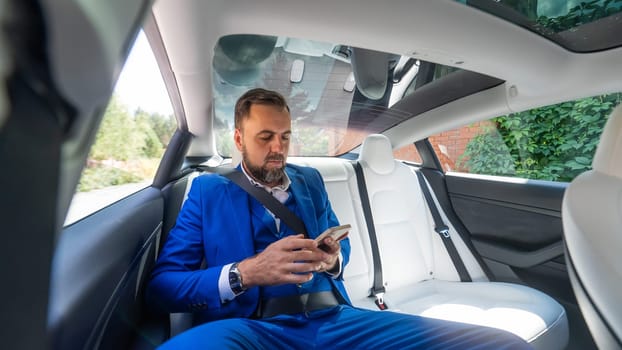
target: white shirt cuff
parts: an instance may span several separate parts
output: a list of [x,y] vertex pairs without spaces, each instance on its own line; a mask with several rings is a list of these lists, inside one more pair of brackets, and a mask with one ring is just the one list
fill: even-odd
[[230,268],[233,263],[224,266],[222,267],[218,282],[219,291],[221,303],[225,304],[224,303],[232,301],[236,296],[232,290],[230,286],[229,279],[229,272]]
[[341,251],[340,250],[339,255],[336,264],[338,267],[337,271],[333,272],[330,272],[326,271],[326,273],[334,279],[338,277],[341,273],[342,267],[342,260],[343,260]]

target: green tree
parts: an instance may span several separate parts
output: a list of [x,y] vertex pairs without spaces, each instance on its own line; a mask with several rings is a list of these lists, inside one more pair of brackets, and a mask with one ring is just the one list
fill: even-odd
[[296,152],[298,154],[302,154],[308,156],[326,156],[329,152],[329,138],[330,134],[326,132],[323,128],[307,124],[302,127],[298,127],[298,122],[293,120],[292,125],[295,136],[295,145],[292,147],[297,147]]
[[134,115],[147,119],[150,126],[157,136],[161,144],[165,148],[168,144],[173,134],[176,129],[176,122],[173,116],[171,115],[166,116],[162,114],[158,113],[148,113],[139,108],[138,108]]
[[132,116],[116,96],[113,95],[106,110],[88,159],[87,166],[82,175],[78,189],[84,191],[111,186],[141,181],[151,177],[167,143],[176,126],[171,116],[165,117],[159,114],[150,114],[140,109]]
[[164,147],[160,139],[154,129],[153,120],[152,116],[143,111],[139,110],[135,114],[135,121],[137,128],[137,132],[143,137],[143,141],[141,151],[141,155],[148,158],[159,158],[162,154]]
[[130,115],[126,107],[120,102],[116,96],[113,96],[109,103],[96,136],[96,140],[91,150],[89,158],[96,160],[114,159],[124,161],[135,158],[140,154],[140,150],[143,146],[144,142],[143,138],[138,136],[136,132],[136,126],[134,120]]
[[481,133],[471,139],[467,145],[464,153],[458,158],[457,165],[457,169],[483,174],[504,176],[515,175],[514,161],[500,133],[491,125],[485,125],[481,127]]

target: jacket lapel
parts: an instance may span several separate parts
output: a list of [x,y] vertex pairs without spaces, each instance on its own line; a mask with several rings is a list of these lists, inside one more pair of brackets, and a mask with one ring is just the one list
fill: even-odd
[[231,217],[223,219],[230,221],[230,227],[236,228],[235,236],[237,239],[231,241],[237,243],[231,247],[234,254],[239,255],[237,258],[244,258],[255,254],[255,250],[253,242],[253,235],[251,226],[251,222],[249,202],[249,195],[241,188],[227,179],[228,183],[227,189],[231,207],[230,210],[222,211],[225,213],[234,213]]
[[310,190],[302,174],[294,168],[290,167],[286,167],[286,171],[291,181],[290,187],[293,194],[301,216],[300,218],[304,223],[308,234],[310,238],[314,238],[319,235],[316,216],[316,210],[312,200]]

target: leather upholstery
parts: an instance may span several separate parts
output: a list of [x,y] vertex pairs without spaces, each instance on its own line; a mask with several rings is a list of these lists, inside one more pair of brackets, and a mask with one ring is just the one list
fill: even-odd
[[614,110],[605,127],[593,161],[593,170],[585,172],[573,180],[566,190],[562,207],[562,215],[568,264],[571,268],[571,281],[580,306],[592,334],[600,349],[622,348],[622,305],[619,300],[622,293],[622,234],[622,157],[622,105]]
[[[415,175],[409,167],[394,159],[390,142],[384,135],[369,135],[363,144],[358,158],[363,167],[380,249],[386,293],[384,297],[391,310],[400,312],[499,328],[513,333],[528,341],[535,349],[563,349],[568,341],[568,322],[564,308],[549,296],[532,288],[516,284],[489,282],[477,262],[438,205],[444,221],[449,226],[452,238],[474,282],[470,283],[460,282],[459,277],[437,233],[433,231],[434,224]],[[314,167],[322,174],[334,210],[341,224],[351,223],[352,229],[349,235],[351,247],[350,261],[344,272],[344,280],[349,296],[355,306],[377,310],[373,298],[368,297],[373,283],[373,263],[370,244],[353,167],[348,161],[332,158],[289,158],[291,162]]]

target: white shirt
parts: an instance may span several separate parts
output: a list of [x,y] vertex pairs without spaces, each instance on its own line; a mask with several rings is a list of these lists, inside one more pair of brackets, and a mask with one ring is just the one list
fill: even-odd
[[[251,176],[247,173],[243,164],[241,167],[242,171],[246,176],[251,184],[255,186],[263,189],[269,193],[283,204],[284,204],[289,197],[289,192],[287,192],[291,183],[291,181],[286,173],[284,172],[285,176],[281,184],[271,188],[262,184],[258,182]],[[266,210],[275,220],[276,227],[277,231],[280,231],[280,225],[281,219],[275,216],[271,211],[266,208]]]

